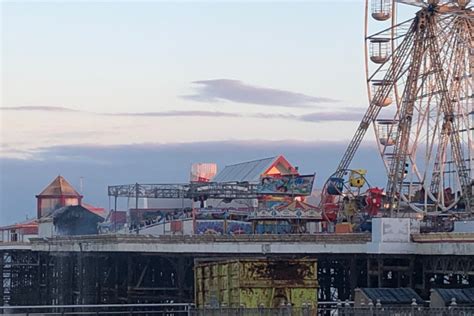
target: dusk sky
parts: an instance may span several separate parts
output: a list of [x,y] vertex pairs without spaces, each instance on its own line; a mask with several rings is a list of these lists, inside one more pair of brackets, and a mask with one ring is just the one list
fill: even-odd
[[[367,106],[363,50],[364,1],[253,2],[249,1],[172,2],[72,1],[37,2],[29,1],[3,1],[1,5],[1,72],[0,225],[35,215],[35,195],[58,174],[62,174],[77,188],[80,176],[84,178],[86,200],[107,208],[106,185],[119,183],[187,181],[191,162],[218,162],[221,168],[226,164],[283,154],[305,172],[321,174],[315,186],[320,186],[335,167]],[[376,151],[371,146],[375,138],[370,130],[359,162],[379,163]],[[383,185],[380,167],[374,176]]]

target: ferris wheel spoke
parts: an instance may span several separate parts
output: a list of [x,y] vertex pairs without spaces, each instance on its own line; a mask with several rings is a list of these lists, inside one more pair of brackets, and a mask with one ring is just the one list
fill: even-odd
[[397,37],[404,36],[406,32],[408,32],[413,22],[414,18],[411,18],[392,26],[386,28],[382,30],[372,34],[367,37],[367,39],[377,38],[378,37],[383,36],[387,36],[394,30],[395,30],[395,34],[399,29],[401,33],[397,35]]
[[[430,104],[439,92],[433,90],[433,81],[432,77],[433,73],[430,66],[429,61],[425,59],[423,63],[423,67],[421,73],[421,81],[419,89],[417,92],[417,96],[415,105],[415,114],[418,114],[414,123],[414,134],[412,140],[412,155],[416,157],[419,142],[423,141],[422,140],[423,134],[423,129],[426,125],[426,123],[429,119],[429,115],[431,111]],[[429,133],[429,130],[426,132]],[[415,162],[412,162],[413,165]]]
[[442,180],[441,177],[443,171],[444,165],[445,167],[444,161],[446,161],[446,151],[449,139],[449,134],[450,132],[447,124],[444,124],[444,127],[441,132],[441,137],[440,141],[438,145],[437,153],[435,158],[433,172],[431,178],[430,192],[437,192],[439,193],[443,191],[440,185]]
[[[463,194],[466,199],[470,200],[471,194],[470,180],[465,163],[464,155],[457,126],[457,121],[454,115],[454,108],[452,102],[452,91],[451,94],[446,93],[442,95],[440,106],[444,113],[443,130],[444,132],[446,130],[449,135],[451,146],[451,152],[453,159],[454,165],[456,169]],[[436,41],[433,41],[430,52],[435,64],[440,65],[439,52]],[[446,79],[443,72],[440,72],[436,74],[438,80],[436,81],[440,89],[448,91]],[[455,79],[460,77],[461,71],[460,67],[457,66],[456,73],[453,74]],[[456,92],[457,84],[450,88]],[[469,211],[469,203],[466,203],[467,210]]]

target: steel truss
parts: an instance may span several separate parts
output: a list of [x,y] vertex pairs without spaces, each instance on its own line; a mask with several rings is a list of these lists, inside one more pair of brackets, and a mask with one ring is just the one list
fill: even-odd
[[15,250],[0,252],[0,283],[2,286],[0,293],[0,305],[21,305],[27,302],[32,305],[42,302],[48,304],[47,295],[49,280],[48,270],[50,267],[46,257],[40,253],[28,251]]
[[149,198],[181,198],[192,199],[205,196],[209,198],[223,199],[227,198],[232,199],[252,199],[260,196],[257,189],[259,185],[247,183],[220,183],[210,182],[207,183],[173,184],[135,184],[111,186],[108,187],[108,195],[112,197]]

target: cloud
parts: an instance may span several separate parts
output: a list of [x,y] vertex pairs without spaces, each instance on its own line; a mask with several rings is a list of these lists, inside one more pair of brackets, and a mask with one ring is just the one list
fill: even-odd
[[309,122],[313,122],[334,121],[361,121],[364,112],[359,112],[353,111],[355,112],[327,112],[311,113],[299,116],[298,120]]
[[110,114],[104,113],[101,115],[125,116],[149,117],[241,117],[246,116],[238,113],[234,113],[214,111],[166,111],[162,112],[147,112],[125,113],[112,113]]
[[[328,112],[324,111],[313,112],[301,115],[284,113],[241,113],[216,111],[194,110],[183,110],[156,112],[132,112],[110,113],[81,112],[88,113],[94,115],[108,116],[137,117],[191,117],[244,118],[269,119],[280,119],[293,120],[307,122],[320,122],[343,121],[360,121],[366,110],[365,108],[343,107],[338,107],[336,111]],[[23,111],[35,111],[58,112],[80,112],[80,111],[64,107],[27,106],[29,107],[6,107],[0,108],[0,110]]]
[[59,112],[78,112],[80,111],[64,107],[48,106],[19,106],[17,107],[0,107],[0,110],[13,111],[40,111]]
[[216,79],[214,80],[206,80],[194,81],[193,83],[198,85],[198,93],[193,95],[185,95],[184,98],[200,102],[217,102],[222,100],[240,103],[264,105],[269,106],[296,107],[308,107],[316,104],[328,102],[334,102],[335,100],[327,98],[311,96],[305,94],[284,90],[261,87],[244,83],[238,80],[224,79]]
[[240,118],[272,119],[282,119],[309,122],[314,122],[349,121],[360,121],[366,109],[361,108],[354,108],[346,107],[334,112],[314,112],[302,115],[279,113],[237,113],[214,111],[178,111],[158,112],[126,113],[104,114],[102,115],[127,116],[152,117],[217,117]]

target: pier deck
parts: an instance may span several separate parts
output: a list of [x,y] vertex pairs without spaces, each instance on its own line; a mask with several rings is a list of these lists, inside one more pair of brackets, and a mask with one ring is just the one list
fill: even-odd
[[105,235],[44,238],[33,238],[30,243],[0,243],[0,250],[22,250],[62,252],[122,252],[204,254],[300,254],[321,254],[325,253],[340,254],[401,254],[474,256],[474,233],[451,233],[411,234],[411,242],[387,242],[373,241],[370,234],[355,234],[324,234],[302,235],[259,235],[217,236],[207,235],[195,236],[175,235],[169,236],[129,235]]

